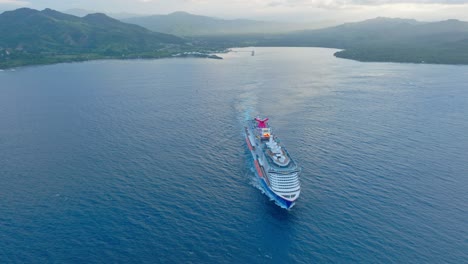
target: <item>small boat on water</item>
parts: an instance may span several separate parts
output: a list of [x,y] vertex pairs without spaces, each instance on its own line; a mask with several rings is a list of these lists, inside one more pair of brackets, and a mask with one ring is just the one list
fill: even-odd
[[294,205],[300,194],[301,188],[299,178],[301,170],[284,146],[281,145],[279,139],[272,133],[272,129],[268,123],[269,118],[261,119],[257,117],[248,121],[245,130],[246,143],[253,157],[256,174],[259,179],[264,190],[273,196],[278,204],[288,209]]

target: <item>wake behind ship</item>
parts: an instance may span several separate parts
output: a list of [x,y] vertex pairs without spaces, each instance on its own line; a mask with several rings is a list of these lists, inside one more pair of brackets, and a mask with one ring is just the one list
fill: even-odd
[[263,188],[274,197],[277,203],[289,209],[294,205],[300,194],[301,189],[299,179],[300,169],[276,136],[272,134],[272,130],[268,124],[268,118],[265,119],[255,118],[248,121],[245,131],[247,145],[253,157],[256,173],[259,178]]

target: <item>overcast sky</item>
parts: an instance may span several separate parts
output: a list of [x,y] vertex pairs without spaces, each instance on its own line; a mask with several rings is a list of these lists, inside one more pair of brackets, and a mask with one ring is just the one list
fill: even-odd
[[468,0],[331,0],[0,0],[0,10],[10,10],[22,7],[27,7],[37,9],[51,8],[61,11],[76,8],[111,13],[164,14],[176,11],[186,11],[191,13],[229,19],[236,18],[244,18],[299,22],[313,21],[346,22],[362,20],[379,16],[409,18],[427,21],[442,20],[452,18],[468,21]]

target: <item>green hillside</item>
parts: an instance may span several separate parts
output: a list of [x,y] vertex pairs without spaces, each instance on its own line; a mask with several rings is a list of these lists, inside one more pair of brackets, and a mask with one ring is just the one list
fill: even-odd
[[[244,20],[222,20],[179,12],[163,17],[153,16],[139,19],[148,19],[148,23],[159,21],[158,29],[178,31],[180,35],[192,35],[186,39],[164,33],[158,33],[137,25],[125,23],[102,14],[91,14],[81,17],[70,15],[47,9],[40,11],[26,8],[0,13],[0,68],[4,68],[35,64],[44,64],[68,61],[78,61],[107,58],[157,58],[175,55],[210,57],[201,53],[183,53],[187,51],[202,51],[244,46],[315,47],[337,48],[343,50],[335,53],[337,57],[363,61],[458,64],[468,64],[468,23],[456,20],[424,23],[408,19],[377,18],[355,23],[350,23],[318,30],[306,30],[279,34],[265,33],[233,34],[238,30],[267,28],[276,25],[263,22]],[[203,36],[194,36],[202,32],[220,33]]]
[[[401,62],[424,63],[463,64],[468,64],[468,23],[456,20],[449,20],[437,22],[425,23],[396,23],[391,20],[385,24],[393,26],[387,28],[383,27],[376,27],[371,33],[358,29],[354,32],[338,39],[343,40],[343,51],[336,53],[337,57],[353,59],[363,61],[382,61]],[[334,35],[344,34],[343,30]]]
[[14,11],[8,11],[0,14],[0,68],[32,64],[40,64],[64,61],[75,61],[102,58],[129,57],[152,57],[167,56],[167,52],[183,51],[185,40],[172,35],[154,32],[139,26],[125,23],[102,14],[91,14],[82,18],[62,13],[49,9],[41,11],[26,8],[22,8]]
[[468,64],[468,23],[456,20],[449,20],[437,22],[424,23],[406,19],[376,18],[361,22],[344,24],[339,26],[316,30],[299,31],[282,34],[267,34],[219,36],[214,36],[198,38],[207,45],[222,47],[245,46],[256,46],[321,47],[343,49],[334,56],[362,61],[389,62],[433,63],[454,64]]

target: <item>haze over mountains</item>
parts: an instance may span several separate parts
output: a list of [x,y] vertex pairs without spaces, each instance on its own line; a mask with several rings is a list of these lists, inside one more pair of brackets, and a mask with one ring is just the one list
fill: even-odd
[[449,20],[437,22],[420,22],[408,19],[377,18],[355,23],[349,23],[323,29],[294,31],[279,33],[271,33],[280,30],[280,23],[245,20],[225,20],[201,16],[180,12],[170,14],[124,19],[125,22],[139,23],[140,26],[120,21],[101,14],[91,14],[79,17],[48,9],[41,11],[26,8],[0,13],[0,67],[12,67],[22,65],[105,58],[126,58],[143,57],[154,58],[170,56],[178,52],[221,49],[246,46],[284,46],[323,47],[344,49],[334,55],[339,57],[365,61],[409,62],[418,63],[468,64],[468,23],[456,20]]
[[296,23],[275,22],[251,20],[242,19],[230,20],[221,19],[210,17],[190,14],[186,12],[176,12],[166,15],[141,16],[123,19],[122,21],[142,26],[154,31],[183,36],[212,35],[248,34],[261,33],[282,33],[290,31],[315,28],[313,25]]
[[307,46],[321,46],[341,48],[346,50],[337,53],[337,57],[349,58],[364,61],[386,61],[401,62],[462,64],[468,62],[468,23],[456,20],[450,20],[424,23],[413,20],[403,19],[376,18],[362,22],[346,24],[326,29],[292,34],[287,36],[281,40],[283,45],[296,45],[300,43]]
[[281,34],[266,34],[259,36],[244,35],[230,36],[212,36],[203,38],[211,45],[226,46],[279,46],[322,47],[344,49],[334,55],[339,57],[365,61],[400,62],[425,63],[468,64],[468,22],[456,20],[449,20],[437,22],[420,22],[409,19],[385,18],[381,17],[360,22],[350,23],[323,29],[298,31]]
[[123,19],[137,17],[142,16],[146,16],[144,15],[139,14],[124,12],[114,13],[102,12],[95,10],[90,10],[78,8],[71,8],[61,12],[68,14],[80,17],[83,17],[89,14],[98,13],[104,13],[108,16],[117,19]]

